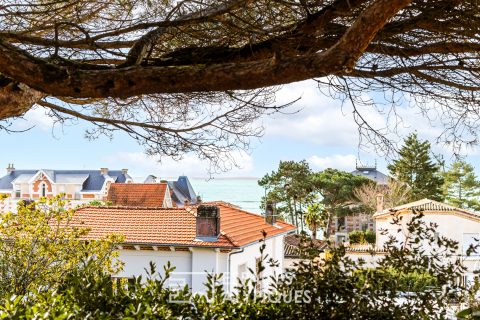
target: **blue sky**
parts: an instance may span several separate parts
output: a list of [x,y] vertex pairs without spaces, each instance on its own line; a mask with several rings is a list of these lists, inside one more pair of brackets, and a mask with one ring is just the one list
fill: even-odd
[[[345,105],[342,110],[340,102],[326,97],[320,93],[313,82],[307,81],[286,86],[277,94],[277,102],[282,103],[301,96],[303,98],[292,109],[303,109],[299,113],[292,115],[277,115],[261,119],[266,129],[264,137],[252,140],[252,148],[249,154],[238,153],[234,156],[242,166],[226,173],[214,175],[218,177],[259,177],[277,167],[280,160],[298,160],[306,159],[315,171],[330,167],[346,170],[353,170],[358,156],[362,162],[372,164],[376,161],[380,170],[386,172],[387,163],[382,155],[377,155],[371,150],[359,150],[357,128],[351,116],[351,108]],[[144,155],[142,148],[125,134],[116,134],[112,141],[104,137],[91,141],[84,138],[85,129],[90,127],[88,123],[82,122],[75,126],[52,127],[52,122],[39,107],[25,115],[26,120],[17,120],[14,125],[20,129],[35,125],[32,129],[26,132],[9,134],[0,130],[0,137],[3,151],[0,155],[0,164],[6,167],[8,163],[14,163],[16,168],[91,169],[106,167],[113,169],[128,168],[133,176],[142,177],[151,173],[163,177],[172,177],[184,174],[194,177],[207,177],[206,164],[201,162],[193,155],[186,155],[184,160],[177,162],[167,158],[162,159],[162,164]],[[416,129],[420,136],[433,142],[441,131],[441,127],[433,127],[414,109],[403,109],[404,125],[399,129],[401,137]],[[365,116],[377,127],[385,126],[385,119],[372,110],[365,110]],[[450,159],[451,153],[443,145],[434,145],[434,152],[445,154],[446,160]],[[468,160],[474,164],[479,160],[477,150],[470,150]]]

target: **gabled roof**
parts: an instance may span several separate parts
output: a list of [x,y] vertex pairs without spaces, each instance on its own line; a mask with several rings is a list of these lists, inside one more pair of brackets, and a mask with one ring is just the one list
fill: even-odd
[[420,200],[391,208],[383,210],[382,212],[378,212],[373,215],[374,218],[382,217],[390,215],[393,212],[398,212],[400,213],[405,212],[409,212],[413,210],[417,210],[425,213],[446,212],[455,212],[460,214],[466,216],[473,218],[480,219],[480,213],[456,207],[443,203],[425,198],[425,199]]
[[195,207],[179,208],[159,208],[105,207],[85,207],[77,210],[75,216],[76,222],[83,222],[84,226],[91,228],[87,238],[92,239],[100,239],[110,234],[121,234],[125,236],[124,244],[140,245],[173,246],[182,246],[187,247],[192,246],[230,248],[239,248],[257,242],[263,238],[262,230],[266,232],[266,238],[290,232],[296,228],[292,225],[279,221],[276,226],[265,223],[264,217],[227,206],[220,206],[220,235],[216,241],[209,242],[196,239],[196,228]]
[[169,181],[167,182],[171,190],[172,199],[176,204],[177,206],[181,207],[185,204],[185,200],[189,200],[188,201],[190,205],[196,204],[197,198],[196,194],[187,176],[181,176],[175,181]]
[[117,206],[151,207],[163,207],[166,194],[168,187],[166,183],[114,183],[110,185],[107,197],[107,201],[112,201],[113,204]]
[[123,183],[132,178],[121,170],[110,170],[107,175],[102,175],[100,170],[58,170],[42,169],[40,170],[15,170],[0,178],[0,190],[13,190],[12,182],[17,178],[16,182],[25,183],[29,181],[24,181],[27,177],[31,178],[41,171],[47,175],[49,179],[55,183],[77,183],[82,184],[82,192],[97,192],[101,190],[104,184],[105,180],[111,178],[114,182]]

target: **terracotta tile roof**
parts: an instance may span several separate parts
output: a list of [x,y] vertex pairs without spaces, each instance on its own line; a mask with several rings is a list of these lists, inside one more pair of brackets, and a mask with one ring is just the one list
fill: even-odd
[[167,188],[167,183],[112,183],[107,196],[107,201],[111,201],[114,205],[119,206],[146,207],[162,207],[164,202]]
[[403,212],[409,212],[415,210],[422,211],[423,213],[448,212],[454,212],[466,217],[476,219],[476,220],[480,219],[480,213],[460,208],[455,207],[450,205],[425,198],[425,199],[420,200],[391,208],[383,210],[382,212],[378,212],[373,215],[374,218],[389,216],[391,213],[396,212],[402,213]]
[[346,252],[349,253],[371,253],[380,254],[384,254],[387,252],[382,248],[378,248],[375,246],[371,244],[350,244],[345,247]]
[[75,216],[76,221],[91,229],[87,237],[89,239],[100,239],[110,234],[121,234],[125,236],[124,244],[145,244],[163,246],[188,246],[221,247],[231,248],[244,246],[258,241],[263,238],[262,231],[266,232],[266,238],[294,231],[295,226],[279,221],[275,226],[265,223],[264,217],[235,208],[219,204],[221,217],[220,228],[221,233],[216,241],[211,242],[196,240],[196,207],[180,208],[114,207],[85,207],[77,210]]
[[328,247],[328,243],[326,241],[318,240],[311,240],[310,238],[306,238],[302,239],[300,235],[295,234],[291,234],[284,238],[284,253],[285,257],[296,258],[300,257],[301,249],[306,249],[310,247],[310,246],[314,246],[318,251],[322,252]]

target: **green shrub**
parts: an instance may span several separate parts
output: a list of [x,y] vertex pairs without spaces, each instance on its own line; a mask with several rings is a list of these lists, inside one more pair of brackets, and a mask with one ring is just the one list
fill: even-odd
[[375,244],[376,242],[376,236],[375,232],[368,230],[367,229],[364,233],[364,239],[366,243]]
[[368,243],[371,244],[375,244],[376,237],[375,233],[369,230],[364,231],[356,230],[349,233],[349,242],[352,244],[364,244]]
[[355,231],[349,233],[349,242],[352,244],[361,244],[365,242],[364,235],[364,233],[363,232],[359,230],[355,230]]

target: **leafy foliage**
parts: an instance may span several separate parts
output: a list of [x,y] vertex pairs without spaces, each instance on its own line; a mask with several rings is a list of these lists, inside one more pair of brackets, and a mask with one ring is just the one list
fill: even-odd
[[444,182],[443,189],[445,196],[445,200],[449,203],[459,208],[472,209],[480,212],[480,203],[479,199],[480,195],[480,180],[476,177],[473,166],[461,160],[456,160],[451,165],[449,169],[444,174]]
[[297,226],[301,226],[303,218],[302,215],[302,206],[311,202],[314,198],[315,189],[312,181],[313,173],[307,162],[303,160],[299,162],[291,161],[280,161],[278,170],[265,175],[262,179],[259,180],[258,184],[266,189],[266,196],[262,200],[262,207],[267,202],[275,203],[278,213]]
[[291,161],[281,161],[278,170],[266,175],[259,181],[259,185],[266,189],[266,197],[262,202],[271,202],[276,204],[278,212],[286,217],[294,224],[302,229],[304,220],[303,213],[306,205],[317,203],[325,208],[321,220],[326,222],[326,227],[327,233],[329,221],[332,215],[339,215],[351,213],[349,206],[359,200],[354,200],[354,190],[364,184],[375,183],[365,177],[353,175],[353,174],[338,170],[329,168],[319,172],[313,172],[310,168],[307,162],[304,160],[299,162]]
[[74,220],[74,210],[64,208],[66,203],[60,195],[52,199],[43,198],[28,205],[20,201],[16,214],[11,212],[2,214],[0,218],[0,298],[10,294],[25,294],[30,291],[40,288],[47,289],[55,289],[66,275],[76,269],[84,270],[87,265],[91,268],[107,272],[116,269],[119,265],[113,264],[114,254],[114,244],[122,239],[118,236],[112,236],[102,241],[84,241],[89,230]]
[[356,230],[351,232],[348,235],[350,244],[364,244],[368,243],[371,244],[375,244],[376,237],[375,233],[369,230],[364,231]]
[[[315,247],[307,247],[302,252],[303,261],[298,262],[296,272],[275,278],[269,292],[257,292],[257,282],[266,278],[258,275],[238,283],[237,290],[234,294],[226,293],[220,280],[222,275],[208,275],[205,295],[194,295],[186,287],[175,291],[168,286],[169,276],[174,269],[171,265],[165,265],[163,278],[156,273],[156,267],[152,264],[146,279],[139,277],[129,282],[114,279],[104,270],[88,266],[84,269],[74,268],[67,272],[55,289],[33,290],[23,295],[11,294],[3,298],[0,304],[0,318],[67,319],[71,318],[108,319],[213,319],[416,319],[445,319],[448,308],[460,301],[467,301],[469,292],[455,281],[464,271],[461,261],[454,256],[459,244],[449,240],[437,238],[435,226],[424,222],[419,212],[407,224],[409,238],[400,244],[393,236],[383,249],[388,253],[378,260],[377,267],[373,269],[362,261],[355,261],[349,258],[344,247],[330,248],[328,254],[322,259]],[[265,243],[261,250],[262,259],[258,261],[257,272],[262,273],[262,265],[275,262],[264,254]],[[436,243],[429,255],[424,252],[424,242]],[[462,315],[471,316],[474,311],[475,298]],[[396,224],[405,223],[397,219]]]
[[307,210],[304,216],[305,222],[310,229],[312,233],[312,239],[317,239],[317,229],[321,227],[325,228],[327,225],[328,217],[329,217],[328,213],[323,206],[319,203],[313,203],[307,207]]
[[441,189],[443,183],[443,179],[440,173],[440,168],[431,157],[430,143],[427,141],[420,142],[416,133],[412,133],[404,140],[404,144],[399,152],[398,159],[393,161],[388,167],[391,174],[398,180],[407,184],[411,189],[412,201],[419,200],[423,198],[429,198],[433,200],[441,201],[443,197]]

